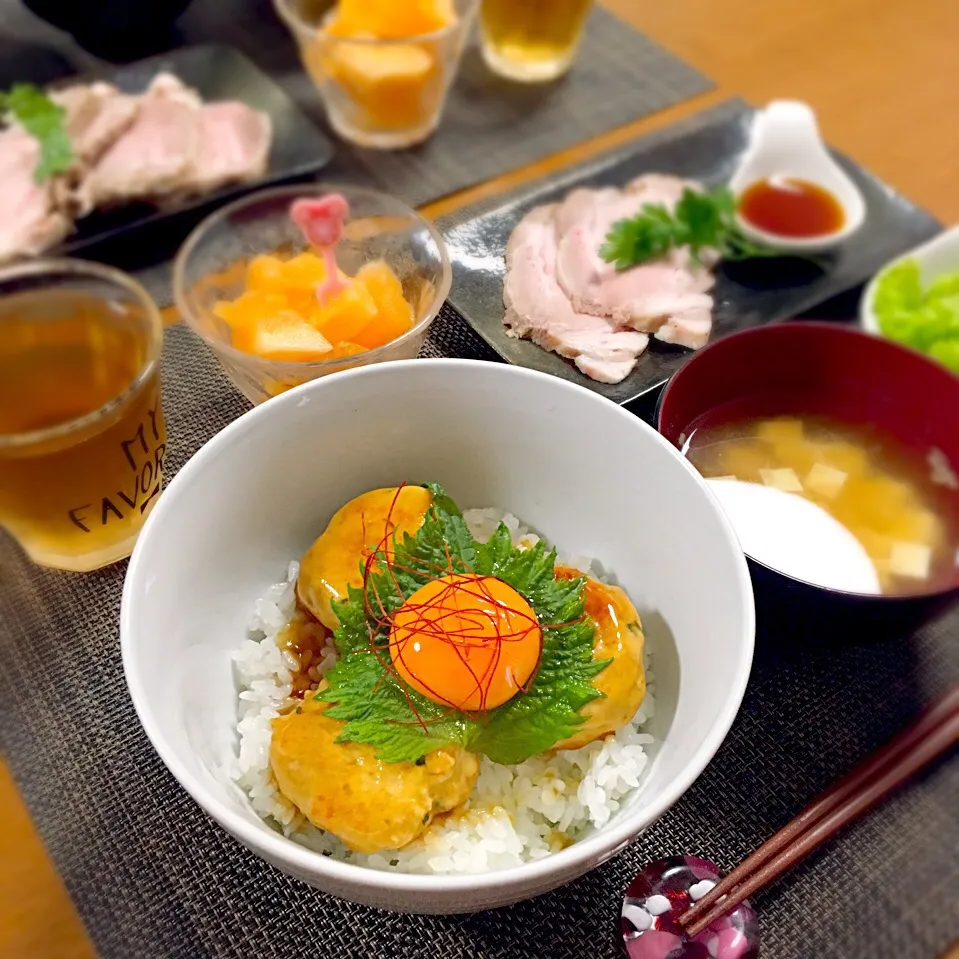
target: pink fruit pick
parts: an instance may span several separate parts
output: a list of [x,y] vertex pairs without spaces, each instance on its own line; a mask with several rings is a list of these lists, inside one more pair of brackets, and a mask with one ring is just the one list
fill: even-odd
[[319,248],[332,246],[339,242],[342,232],[344,222],[350,213],[347,201],[338,194],[329,194],[317,199],[300,199],[293,202],[291,209],[291,218],[304,235],[308,243]]
[[334,193],[315,199],[302,198],[293,202],[290,211],[291,220],[301,231],[307,243],[316,248],[322,254],[327,270],[326,279],[317,287],[317,299],[323,305],[348,287],[348,283],[340,278],[335,257],[334,248],[341,238],[344,223],[349,214],[349,205],[343,196]]

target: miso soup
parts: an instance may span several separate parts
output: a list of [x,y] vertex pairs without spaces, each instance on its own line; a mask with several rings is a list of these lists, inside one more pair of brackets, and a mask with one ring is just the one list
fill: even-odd
[[683,453],[705,478],[729,478],[773,487],[810,500],[849,530],[863,546],[876,569],[882,593],[894,595],[929,592],[947,588],[955,581],[959,532],[956,504],[959,481],[941,451],[928,449],[925,455],[868,426],[851,425],[822,415],[730,418],[709,415],[693,428],[684,441]]

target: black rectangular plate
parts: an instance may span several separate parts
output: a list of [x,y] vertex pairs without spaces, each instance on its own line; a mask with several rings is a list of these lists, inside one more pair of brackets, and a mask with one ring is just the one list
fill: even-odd
[[[588,387],[621,404],[632,404],[663,385],[691,354],[653,340],[632,373],[620,384],[601,384],[580,373],[572,363],[525,340],[507,337],[502,321],[504,310],[502,299],[505,245],[514,226],[533,206],[557,201],[576,186],[620,186],[644,172],[667,172],[713,185],[728,181],[746,145],[753,111],[739,102],[729,102],[675,126],[635,141],[615,152],[555,176],[525,186],[471,210],[459,211],[441,221],[453,266],[452,306],[507,362],[555,374]],[[839,252],[826,259],[824,269],[793,259],[762,260],[719,267],[715,289],[713,339],[728,333],[797,316],[814,305],[861,284],[891,258],[940,231],[939,223],[847,158],[836,155],[867,198],[867,223]]]
[[273,139],[267,174],[256,181],[227,187],[214,193],[159,207],[142,203],[135,203],[104,212],[97,211],[77,222],[77,231],[62,244],[60,252],[73,255],[133,230],[156,224],[178,215],[202,211],[256,189],[285,181],[305,178],[326,165],[334,154],[332,144],[284,91],[234,48],[217,45],[183,48],[96,75],[72,78],[57,85],[67,85],[92,79],[103,79],[130,93],[141,93],[157,73],[165,69],[197,90],[205,101],[241,100],[271,116]]

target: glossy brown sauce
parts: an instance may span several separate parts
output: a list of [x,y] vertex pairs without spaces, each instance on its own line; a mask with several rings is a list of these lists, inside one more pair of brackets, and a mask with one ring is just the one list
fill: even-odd
[[293,656],[297,661],[298,667],[293,671],[291,697],[301,699],[307,694],[317,689],[322,678],[322,666],[332,645],[332,637],[330,631],[325,627],[297,600],[296,610],[290,623],[282,630],[277,640],[279,646]]
[[781,236],[803,238],[832,234],[841,229],[845,222],[845,212],[834,195],[816,184],[797,178],[775,177],[754,182],[742,194],[739,203],[740,216],[752,225],[769,233]]

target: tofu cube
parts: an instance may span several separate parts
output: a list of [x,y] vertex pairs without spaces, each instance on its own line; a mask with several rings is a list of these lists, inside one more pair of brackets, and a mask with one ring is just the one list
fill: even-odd
[[904,577],[916,579],[924,579],[928,578],[931,566],[932,552],[931,548],[925,544],[898,541],[893,544],[889,562],[890,569],[893,574]]
[[763,469],[759,471],[763,484],[787,492],[799,493],[803,492],[803,486],[794,470],[790,468],[778,468],[774,469]]
[[819,461],[811,468],[804,481],[805,488],[811,492],[829,499],[834,499],[839,494],[845,483],[849,474]]

